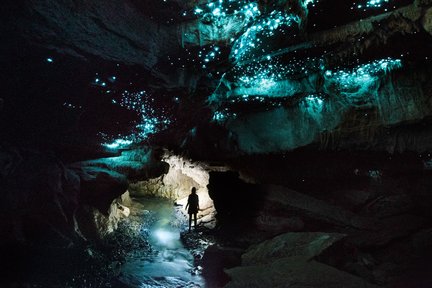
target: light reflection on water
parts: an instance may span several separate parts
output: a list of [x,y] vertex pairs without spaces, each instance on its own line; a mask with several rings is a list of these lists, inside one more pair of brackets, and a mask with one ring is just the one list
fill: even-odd
[[172,249],[179,248],[178,244],[180,237],[179,233],[178,233],[161,228],[156,228],[151,235],[154,239],[155,240],[156,240],[154,244],[161,247],[164,247]]
[[149,229],[149,242],[153,249],[158,252],[151,255],[142,255],[142,257],[131,258],[123,265],[121,278],[123,283],[127,283],[131,287],[143,288],[164,287],[204,287],[204,281],[201,276],[192,274],[193,268],[193,256],[185,248],[180,240],[180,226],[174,223],[178,223],[178,219],[174,219],[174,206],[167,201],[156,199],[146,199],[143,203],[146,209],[154,213],[157,220]]

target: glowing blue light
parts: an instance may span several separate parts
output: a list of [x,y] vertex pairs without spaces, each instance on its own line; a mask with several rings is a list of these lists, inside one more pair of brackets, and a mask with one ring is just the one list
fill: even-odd
[[360,65],[351,69],[343,69],[336,71],[325,71],[324,76],[327,90],[337,91],[341,95],[345,96],[349,100],[360,100],[374,93],[378,88],[379,78],[391,71],[399,68],[403,65],[400,59],[396,59],[386,58],[387,59],[376,60],[367,64]]
[[311,95],[310,95],[305,98],[305,99],[310,102],[315,103],[319,106],[322,106],[323,102],[324,103],[323,99],[317,96]]
[[391,0],[369,0],[366,5],[368,7],[373,7],[377,8],[382,6],[382,4],[387,3]]
[[206,54],[204,51],[200,51],[198,54],[198,55],[201,59],[203,62],[208,63],[211,61],[218,59],[218,56],[220,56],[222,52],[221,52],[219,47],[214,45],[209,47],[202,49],[208,51]]
[[233,118],[237,116],[235,113],[232,113],[227,110],[226,108],[221,111],[218,111],[214,112],[212,119],[212,121],[221,123],[226,121],[230,118]]
[[154,98],[149,95],[143,90],[135,92],[132,92],[125,90],[122,94],[120,101],[112,100],[112,103],[136,112],[139,119],[132,134],[126,137],[127,139],[135,143],[147,139],[150,135],[167,128],[171,121],[168,115],[165,115],[163,109],[160,111],[155,109],[153,105]]
[[[221,84],[211,97],[211,99],[222,97],[235,97],[241,95],[250,94],[256,96],[262,95],[268,97],[282,97],[291,96],[299,92],[300,86],[296,84],[296,80],[291,80],[302,76],[307,77],[309,73],[319,73],[323,72],[323,60],[320,58],[308,58],[304,60],[293,60],[289,63],[282,63],[278,57],[270,58],[266,56],[263,60],[259,61],[258,60],[244,65],[237,65],[230,71],[226,73],[221,81]],[[227,90],[223,87],[235,87]],[[225,85],[227,82],[228,86]]]
[[218,16],[221,15],[221,11],[220,8],[217,8],[213,10],[212,13],[214,16]]
[[319,1],[311,0],[304,0],[303,5],[305,7],[309,5],[310,4],[314,4],[314,2],[318,2]]
[[54,59],[52,58],[48,58],[45,60],[49,63],[53,63],[54,61]]
[[105,147],[110,148],[108,149],[113,149],[124,148],[132,144],[133,142],[130,140],[121,139],[117,139],[113,142],[111,143],[107,143],[101,144]]
[[300,109],[306,113],[313,119],[318,122],[322,122],[322,113],[324,109],[324,101],[320,96],[316,95],[310,95],[306,97],[300,103]]
[[300,18],[295,15],[279,11],[272,11],[269,15],[263,18],[256,20],[253,25],[248,28],[235,42],[232,49],[231,57],[235,59],[238,62],[252,58],[256,56],[255,50],[256,51],[266,52],[269,48],[265,41],[265,38],[269,38],[275,35],[276,31],[285,32],[285,28],[300,24]]
[[361,3],[363,4],[359,4],[356,6],[358,9],[375,8],[380,8],[385,4],[389,3],[391,1],[389,0],[368,0],[368,1]]
[[394,59],[388,58],[374,61],[370,63],[361,65],[351,70],[342,70],[334,72],[330,71],[329,70],[325,72],[325,76],[331,76],[340,83],[340,85],[346,87],[363,83],[367,83],[373,80],[374,76],[380,73],[386,73],[390,71],[401,67],[402,63],[400,59]]

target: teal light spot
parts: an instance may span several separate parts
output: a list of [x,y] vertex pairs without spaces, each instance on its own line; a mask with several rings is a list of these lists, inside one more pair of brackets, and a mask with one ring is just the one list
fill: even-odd
[[306,6],[310,4],[312,4],[317,1],[313,0],[305,0],[303,5]]
[[[365,10],[369,8],[380,8],[386,4],[390,3],[390,0],[369,0],[365,1],[363,0],[362,3],[357,4],[356,7],[359,9],[363,9]],[[354,4],[355,6],[355,3]]]
[[258,18],[235,42],[232,49],[231,57],[237,62],[240,62],[255,57],[255,51],[268,52],[271,51],[266,51],[268,48],[265,40],[275,35],[276,31],[279,31],[284,34],[287,26],[288,27],[299,24],[300,20],[296,15],[278,11],[273,11],[267,16],[262,18]]
[[324,109],[324,99],[322,98],[318,95],[308,95],[308,96],[304,98],[302,102],[300,103],[300,107],[304,113],[308,114],[311,118],[318,122],[322,122],[322,116]]
[[[221,84],[229,82],[228,86],[236,88],[227,91],[222,89],[216,90],[214,95],[210,99],[232,97],[248,94],[256,96],[277,97],[282,97],[291,96],[296,93],[299,88],[294,79],[298,79],[298,77],[306,77],[311,73],[323,73],[323,60],[319,58],[308,58],[304,60],[293,60],[289,63],[282,63],[278,57],[266,57],[262,60],[253,62],[243,65],[237,65],[223,77]],[[221,95],[217,93],[226,93]]]
[[213,10],[212,13],[214,16],[218,16],[221,15],[221,11],[220,8],[217,8]]
[[237,116],[236,113],[233,113],[231,112],[226,108],[215,112],[213,115],[212,121],[220,123],[226,122],[229,119],[234,118]]
[[[130,141],[130,144],[139,142],[145,140],[151,135],[167,128],[171,121],[170,117],[165,113],[163,109],[154,109],[154,103],[155,99],[144,90],[133,92],[125,90],[122,94],[121,100],[112,99],[112,103],[120,106],[131,111],[135,111],[139,119],[132,134],[124,137],[123,141]],[[115,143],[125,144],[125,142],[115,142],[107,145],[112,145],[107,147],[114,147]]]
[[131,140],[120,139],[116,139],[114,142],[110,143],[105,143],[101,145],[103,146],[110,149],[118,149],[125,148],[127,147],[133,143]]
[[370,7],[377,8],[381,7],[384,3],[388,3],[390,0],[369,0],[366,5],[366,7]]
[[379,79],[383,76],[392,71],[401,67],[402,63],[400,59],[396,59],[386,58],[387,59],[376,60],[367,64],[360,65],[351,69],[344,69],[333,71],[328,70],[324,74],[326,85],[329,92],[334,92],[346,97],[346,99],[354,101],[358,100],[365,99],[370,95],[374,95],[376,92]]
[[396,59],[386,58],[388,59],[377,60],[370,63],[358,66],[351,70],[329,71],[329,70],[325,72],[325,76],[329,77],[333,77],[334,80],[338,82],[340,86],[345,87],[349,87],[355,85],[366,85],[375,80],[375,76],[381,73],[386,73],[393,70],[401,67],[402,63],[400,59]]

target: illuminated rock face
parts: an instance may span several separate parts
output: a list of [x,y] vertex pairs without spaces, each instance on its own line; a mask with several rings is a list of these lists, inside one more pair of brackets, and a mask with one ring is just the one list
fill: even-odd
[[[129,194],[125,194],[128,187],[128,176],[130,180],[135,178],[156,177],[164,173],[164,169],[160,169],[157,161],[139,162],[140,166],[130,161],[121,161],[117,159],[118,163],[112,164],[113,159],[102,159],[65,165],[61,160],[49,154],[27,150],[12,148],[2,148],[0,152],[0,169],[2,177],[2,189],[5,193],[3,203],[6,216],[2,221],[0,231],[7,236],[2,243],[12,243],[17,241],[22,244],[67,247],[85,240],[101,238],[115,230],[120,219],[128,216],[129,212],[127,207]],[[142,153],[137,152],[135,156],[139,155],[143,157]]]
[[123,203],[125,198],[129,197],[128,191],[127,191],[119,197],[117,199],[113,200],[106,213],[103,213],[99,210],[93,207],[89,206],[81,208],[77,213],[78,223],[80,229],[80,233],[89,240],[100,240],[116,230],[118,227],[119,222],[129,217],[130,213],[130,208],[124,205],[130,206],[130,202]]
[[[226,149],[220,153],[245,153],[278,152],[316,143],[323,133],[331,132],[344,125],[352,110],[359,111],[366,108],[378,110],[378,126],[395,125],[402,122],[421,119],[429,115],[429,89],[423,78],[430,74],[430,69],[422,69],[420,77],[409,77],[413,71],[419,70],[423,60],[430,67],[426,48],[430,33],[430,3],[422,1],[394,3],[390,1],[362,1],[356,4],[341,1],[332,4],[328,1],[220,1],[206,3],[187,1],[140,2],[132,0],[88,1],[84,3],[69,1],[52,2],[46,0],[19,5],[8,4],[16,13],[16,17],[4,17],[12,25],[6,30],[30,47],[37,47],[51,51],[39,59],[46,65],[33,73],[43,74],[44,69],[54,73],[65,70],[63,55],[72,55],[77,61],[88,60],[94,66],[101,62],[107,63],[109,72],[97,69],[90,79],[71,80],[71,86],[92,88],[71,92],[81,96],[67,97],[61,101],[62,109],[71,110],[81,126],[94,127],[92,143],[112,152],[152,138],[158,144],[184,150],[196,149],[196,145],[189,147],[190,138],[200,138],[187,133],[208,125],[218,125],[220,130],[225,129],[229,138],[207,143],[207,139],[195,139],[203,151],[209,147],[222,146]],[[112,121],[117,129],[97,126],[101,120]],[[124,74],[130,65],[137,65],[136,73]],[[48,111],[58,110],[57,104],[50,101]],[[41,88],[34,92],[39,97],[48,90]],[[277,123],[274,128],[266,130],[265,126]],[[323,20],[321,13],[332,15]],[[95,98],[94,103],[86,101],[88,97]]]
[[[234,119],[227,121],[225,126],[233,132],[241,150],[251,153],[269,152],[290,150],[310,144],[314,142],[319,142],[323,132],[333,131],[339,126],[343,126],[345,121],[353,114],[354,109],[365,112],[357,112],[357,123],[353,123],[358,131],[365,130],[372,126],[385,126],[424,118],[432,113],[429,101],[430,96],[428,91],[418,88],[425,84],[421,80],[399,75],[389,75],[380,79],[376,76],[367,75],[357,76],[346,74],[347,79],[338,79],[336,75],[332,77],[328,76],[328,82],[322,87],[326,92],[327,97],[309,95],[298,103],[290,107],[282,107],[269,109],[261,112],[238,116]],[[343,132],[344,127],[338,131]]]
[[[209,171],[203,163],[194,163],[189,160],[178,156],[168,154],[163,157],[163,161],[169,164],[169,170],[162,176],[144,181],[140,181],[130,184],[130,190],[132,195],[137,197],[148,196],[167,198],[174,201],[179,206],[186,207],[188,197],[191,192],[192,187],[196,187],[199,200],[199,205],[200,209],[197,215],[198,220],[198,224],[213,228],[215,224],[215,210],[213,201],[210,197],[207,187],[209,183]],[[185,209],[181,210],[187,214]]]
[[422,23],[425,30],[429,32],[428,33],[432,34],[432,8],[429,8],[426,12],[422,19]]

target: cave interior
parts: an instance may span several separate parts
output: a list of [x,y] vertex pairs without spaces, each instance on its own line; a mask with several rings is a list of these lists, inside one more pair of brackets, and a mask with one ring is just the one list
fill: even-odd
[[[4,0],[0,9],[1,46],[0,51],[0,192],[1,198],[0,249],[4,263],[0,279],[0,287],[389,287],[432,288],[432,80],[432,0],[37,0]],[[170,270],[149,261],[137,267],[132,260],[175,251],[190,262],[185,266],[172,254],[164,259],[185,269],[186,278]],[[197,227],[188,233],[185,207],[191,188],[196,187],[201,201]],[[169,248],[152,247],[152,232]],[[149,271],[138,277],[127,269]]]

